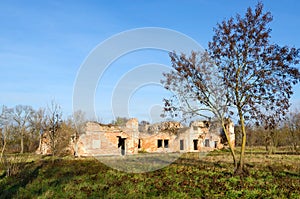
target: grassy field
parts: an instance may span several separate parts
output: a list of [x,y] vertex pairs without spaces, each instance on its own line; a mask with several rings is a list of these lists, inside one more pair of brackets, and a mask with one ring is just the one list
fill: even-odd
[[18,175],[9,177],[4,177],[4,170],[0,171],[0,198],[300,198],[300,156],[296,155],[280,153],[281,154],[267,155],[262,151],[258,150],[252,150],[247,152],[247,167],[249,171],[249,176],[241,177],[233,176],[230,153],[227,151],[218,151],[210,152],[207,156],[199,158],[199,154],[195,153],[184,154],[176,161],[170,165],[162,169],[145,173],[126,173],[111,168],[92,158],[81,158],[75,159],[67,157],[53,161],[48,157],[33,156],[24,165],[22,170]]

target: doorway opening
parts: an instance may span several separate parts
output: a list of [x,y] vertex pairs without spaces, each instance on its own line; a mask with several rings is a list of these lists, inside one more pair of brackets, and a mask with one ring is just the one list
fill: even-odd
[[125,142],[126,138],[121,138],[121,136],[117,136],[118,138],[118,148],[121,148],[121,155],[123,155],[124,157],[125,153]]
[[184,150],[184,140],[180,140],[180,150]]
[[210,140],[209,139],[205,139],[205,147],[210,147]]
[[195,139],[193,140],[194,150],[198,150],[198,139]]

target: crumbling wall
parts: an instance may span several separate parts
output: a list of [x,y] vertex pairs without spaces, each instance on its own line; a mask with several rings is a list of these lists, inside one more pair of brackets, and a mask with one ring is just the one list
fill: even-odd
[[[200,121],[192,121],[188,127],[184,127],[180,122],[164,122],[151,125],[146,125],[145,132],[139,132],[139,126],[137,118],[132,118],[127,121],[126,125],[121,127],[110,124],[102,124],[95,122],[87,122],[85,128],[85,133],[79,136],[77,144],[78,152],[78,156],[90,156],[113,155],[123,155],[136,154],[140,151],[153,152],[191,152],[196,151],[220,149],[224,147],[221,141],[222,128],[216,122]],[[51,154],[49,140],[46,133],[41,137],[41,143],[38,152],[41,154]],[[235,140],[233,123],[230,121],[226,126],[230,133],[230,141],[234,144]],[[71,148],[75,147],[75,142],[70,142]]]
[[[228,139],[227,141],[226,136],[221,124],[219,123],[221,122],[213,121],[209,129],[209,133],[210,132],[219,136],[221,140],[223,147],[223,143],[226,146],[228,146]],[[233,122],[229,119],[226,119],[225,122],[225,127],[229,135],[229,142],[231,142],[232,146],[235,147],[235,139],[234,126]]]
[[[217,122],[207,121],[192,121],[190,125],[190,129],[191,141],[193,141],[190,146],[192,146],[190,149],[191,151],[196,150],[204,151],[205,150],[210,150],[219,149],[223,148],[223,144],[221,142],[221,135],[222,131],[221,124],[220,126]],[[196,148],[195,146],[195,140],[199,140],[197,141],[198,143]]]
[[49,132],[43,132],[45,133],[41,134],[39,146],[37,150],[36,151],[37,154],[46,155],[50,155],[52,153],[50,145],[50,140],[48,136],[49,136],[48,133]]
[[141,142],[141,146],[140,150],[142,151],[149,152],[173,152],[178,151],[180,150],[176,150],[176,144],[174,141],[177,136],[176,135],[165,132],[158,132],[154,134],[145,134],[141,135],[140,142]]
[[235,147],[235,139],[234,126],[233,122],[230,120],[227,124],[229,134],[230,140],[232,146]]
[[137,119],[129,119],[124,127],[120,127],[109,124],[110,125],[104,125],[99,123],[93,122],[88,122],[86,125],[86,133],[80,136],[79,141],[79,149],[78,156],[86,156],[115,155],[119,155],[134,154],[138,153],[138,139],[139,135],[138,128],[138,123]]
[[139,126],[138,119],[134,118],[130,118],[126,123],[125,128],[121,129],[128,134],[128,139],[127,137],[126,142],[127,152],[130,154],[134,154],[138,153],[138,141],[140,136],[139,133]]
[[[219,149],[223,148],[221,141],[220,133],[222,129],[215,125],[207,121],[194,121],[190,123],[189,127],[184,127],[178,122],[165,122],[157,124],[150,125],[147,132],[140,134],[141,149],[140,150],[148,152],[189,152],[198,151]],[[169,143],[166,148],[164,142]]]
[[172,122],[168,121],[168,122],[155,123],[155,124],[145,126],[148,128],[144,128],[144,132],[140,134],[140,149],[138,150],[149,152],[175,152],[179,151],[178,143],[175,141],[178,136],[179,130],[183,127],[181,123],[179,122]]
[[181,123],[179,122],[167,121],[169,122],[164,122],[158,123],[151,125],[149,125],[148,129],[148,133],[154,133],[166,131],[172,133],[174,133],[175,134],[177,130],[183,127]]

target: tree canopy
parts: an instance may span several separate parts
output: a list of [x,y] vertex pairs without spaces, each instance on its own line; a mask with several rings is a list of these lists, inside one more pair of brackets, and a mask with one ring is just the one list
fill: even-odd
[[173,91],[177,100],[171,99],[165,99],[165,111],[169,113],[180,112],[184,115],[189,114],[194,115],[207,116],[207,110],[221,121],[224,121],[224,117],[231,116],[237,117],[242,134],[241,152],[239,162],[235,169],[238,173],[244,171],[244,155],[246,143],[246,136],[245,123],[248,121],[253,121],[258,125],[265,125],[266,128],[274,128],[275,124],[284,119],[290,105],[289,99],[293,93],[292,86],[300,81],[300,74],[296,66],[299,62],[300,54],[300,50],[294,47],[282,46],[271,42],[270,37],[271,29],[269,25],[273,18],[270,12],[263,12],[263,3],[258,3],[255,9],[248,8],[244,17],[237,14],[236,16],[217,24],[212,41],[208,45],[208,49],[204,52],[200,53],[192,52],[190,56],[183,54],[179,55],[174,52],[170,53],[171,62],[174,71],[164,74],[165,79],[162,81],[166,89]]

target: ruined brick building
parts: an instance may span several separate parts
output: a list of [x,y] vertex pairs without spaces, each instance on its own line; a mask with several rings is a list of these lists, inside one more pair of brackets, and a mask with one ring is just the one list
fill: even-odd
[[[185,128],[180,122],[165,122],[149,125],[140,126],[137,119],[131,119],[123,126],[107,125],[94,122],[86,122],[85,133],[81,134],[77,142],[76,147],[77,155],[82,156],[89,156],[122,155],[136,154],[140,152],[158,153],[165,152],[188,152],[205,151],[224,148],[224,143],[226,144],[223,130],[216,122],[200,121],[191,122],[189,126]],[[44,135],[40,145],[40,153],[45,154],[49,153],[49,148],[47,143],[47,139]],[[232,122],[228,122],[226,126],[230,134],[230,142],[235,143],[234,126]],[[72,140],[69,147],[74,153],[75,144]]]

